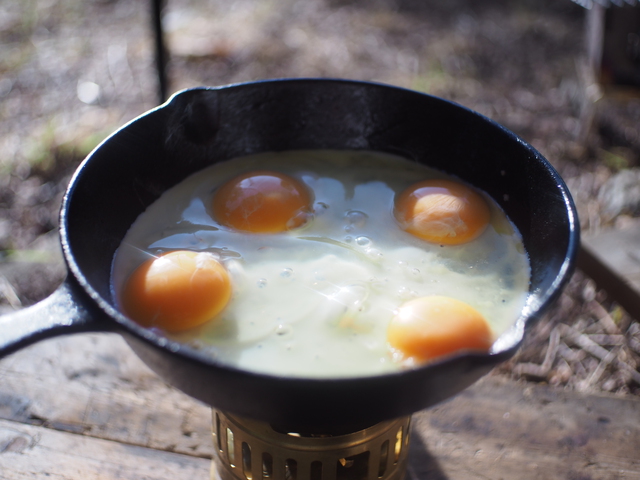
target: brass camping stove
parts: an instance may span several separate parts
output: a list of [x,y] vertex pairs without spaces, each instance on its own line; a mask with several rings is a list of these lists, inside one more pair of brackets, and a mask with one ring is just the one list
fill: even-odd
[[279,431],[267,423],[243,418],[213,410],[213,432],[215,455],[212,465],[211,480],[402,480],[405,474],[409,442],[410,416],[382,422],[361,430],[349,433],[315,435],[306,433]]

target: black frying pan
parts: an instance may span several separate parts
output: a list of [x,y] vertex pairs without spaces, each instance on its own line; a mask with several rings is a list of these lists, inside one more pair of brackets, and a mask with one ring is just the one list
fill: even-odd
[[[61,240],[69,275],[64,284],[49,298],[31,308],[0,318],[0,357],[46,337],[75,332],[110,331],[121,333],[134,351],[167,382],[199,400],[223,410],[293,428],[318,432],[369,425],[384,419],[410,414],[456,394],[516,352],[525,332],[557,296],[572,271],[579,243],[577,212],[565,184],[552,167],[535,149],[507,130],[484,117],[451,102],[404,89],[370,83],[320,79],[301,79],[256,82],[217,88],[200,88],[177,93],[164,105],[145,114],[120,129],[95,149],[78,169],[69,186],[61,211]],[[522,233],[532,268],[530,291],[522,317],[500,340],[491,354],[467,354],[405,372],[355,379],[303,379],[256,374],[227,367],[138,326],[115,309],[109,285],[111,260],[129,226],[161,193],[189,175],[213,163],[247,154],[296,149],[363,149],[393,153],[458,176],[488,193],[499,203]]]

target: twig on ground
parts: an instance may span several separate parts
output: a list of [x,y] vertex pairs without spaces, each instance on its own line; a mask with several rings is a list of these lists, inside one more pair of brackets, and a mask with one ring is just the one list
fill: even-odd
[[6,277],[2,275],[0,278],[0,297],[4,298],[11,307],[15,309],[18,309],[22,307],[22,303],[12,284],[8,281]]
[[612,350],[602,359],[598,365],[589,376],[589,377],[579,382],[576,386],[578,390],[583,391],[589,390],[592,386],[596,384],[601,378],[606,369],[611,365],[616,358],[618,353],[616,350]]
[[540,378],[546,378],[548,375],[555,360],[560,340],[560,334],[557,327],[551,331],[547,350],[542,364],[524,363],[519,364],[514,367],[514,372],[517,374],[530,376]]
[[616,358],[616,356],[611,357],[609,351],[592,341],[588,336],[581,333],[572,327],[561,323],[558,327],[560,330],[563,337],[593,356],[604,362],[608,362],[612,363],[617,367],[629,371],[631,377],[636,383],[640,385],[640,373],[632,366]]
[[592,309],[594,313],[598,318],[598,324],[603,328],[606,333],[613,334],[621,334],[620,330],[618,326],[610,315],[604,307],[597,301],[594,300],[588,303],[588,308]]
[[626,339],[624,335],[598,334],[588,334],[587,337],[593,342],[599,345],[616,346],[625,345]]

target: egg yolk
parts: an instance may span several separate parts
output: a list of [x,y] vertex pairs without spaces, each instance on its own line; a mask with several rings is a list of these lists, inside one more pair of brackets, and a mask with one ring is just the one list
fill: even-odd
[[430,242],[447,245],[459,245],[470,241],[481,235],[490,221],[490,212],[488,204],[480,194],[468,186],[448,180],[426,180],[412,185],[400,194],[395,201],[394,215],[403,229],[417,237]]
[[279,233],[302,226],[307,221],[311,206],[311,196],[306,186],[296,179],[281,173],[269,171],[254,171],[237,176],[224,184],[214,194],[212,206],[215,219],[221,224],[240,231],[252,233]]
[[479,312],[469,305],[461,301],[443,296],[427,296],[410,300],[401,306],[388,327],[387,338],[390,345],[406,359],[410,358],[422,363],[438,357],[461,351],[488,351],[492,344],[492,332],[487,322]]
[[228,272],[216,259],[212,254],[205,252],[181,251],[173,251],[148,260],[138,267],[127,280],[121,297],[123,310],[134,320],[146,327],[158,327],[170,332],[178,332],[198,326],[210,320],[223,310],[231,297],[232,289]]

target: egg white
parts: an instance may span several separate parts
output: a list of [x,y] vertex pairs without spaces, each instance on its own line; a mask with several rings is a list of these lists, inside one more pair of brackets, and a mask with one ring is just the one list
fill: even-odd
[[[481,312],[490,324],[495,337],[506,331],[519,317],[525,303],[529,280],[529,266],[520,235],[495,203],[489,199],[493,221],[478,239],[460,246],[444,246],[427,243],[399,229],[392,212],[394,196],[412,183],[429,178],[448,178],[442,173],[392,155],[374,152],[318,151],[266,153],[238,158],[206,168],[167,191],[138,218],[125,237],[115,257],[112,275],[112,287],[116,300],[128,275],[147,257],[175,249],[207,250],[216,253],[232,275],[233,300],[219,316],[204,326],[172,337],[239,368],[279,375],[314,377],[370,376],[403,368],[394,360],[386,341],[386,330],[394,311],[405,301],[424,295],[445,295],[464,301]],[[282,234],[250,234],[233,231],[219,225],[210,214],[211,197],[216,188],[237,174],[253,170],[275,170],[300,179],[314,194],[313,214],[305,226]]]

